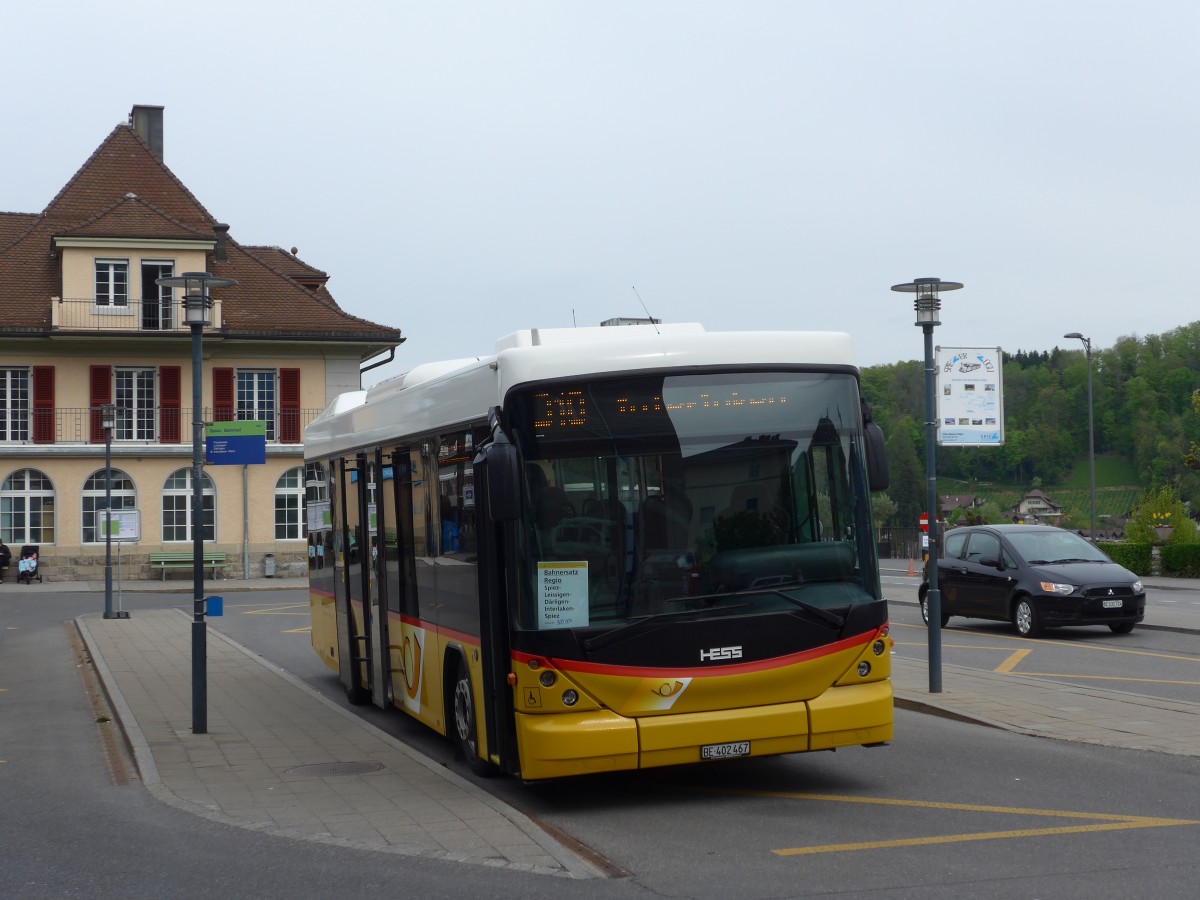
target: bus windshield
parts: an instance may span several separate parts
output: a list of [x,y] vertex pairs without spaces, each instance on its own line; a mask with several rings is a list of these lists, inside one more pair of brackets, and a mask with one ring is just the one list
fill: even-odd
[[880,597],[866,481],[857,379],[850,372],[726,372],[606,377],[521,389],[507,403],[512,429],[525,461],[519,628],[534,630],[619,626],[636,620],[677,614],[702,617],[778,609],[825,611],[870,602]]

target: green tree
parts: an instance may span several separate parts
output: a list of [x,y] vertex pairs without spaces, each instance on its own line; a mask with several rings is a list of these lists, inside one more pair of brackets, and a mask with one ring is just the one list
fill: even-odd
[[890,484],[888,495],[895,505],[894,520],[900,527],[914,527],[926,505],[926,478],[913,441],[910,429],[902,425],[889,434],[886,442],[889,466]]

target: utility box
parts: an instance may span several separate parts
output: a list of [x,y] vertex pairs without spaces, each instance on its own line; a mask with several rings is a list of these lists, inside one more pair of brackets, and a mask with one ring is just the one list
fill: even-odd
[[276,561],[273,553],[267,553],[264,557],[264,573],[266,578],[274,577],[276,572]]

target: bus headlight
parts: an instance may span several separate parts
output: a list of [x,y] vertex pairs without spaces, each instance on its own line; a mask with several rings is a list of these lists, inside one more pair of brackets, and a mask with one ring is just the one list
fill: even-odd
[[556,683],[557,677],[555,672],[551,670],[544,670],[539,677],[540,684],[544,687],[548,688],[553,686]]
[[883,654],[886,648],[885,642],[882,640],[876,640],[872,645],[872,649],[875,655],[879,656]]
[[578,694],[574,689],[569,689],[564,691],[561,698],[564,705],[570,707],[575,705],[579,700]]
[[857,670],[859,677],[866,677],[871,672],[871,666],[869,662],[865,660],[861,660],[858,665]]

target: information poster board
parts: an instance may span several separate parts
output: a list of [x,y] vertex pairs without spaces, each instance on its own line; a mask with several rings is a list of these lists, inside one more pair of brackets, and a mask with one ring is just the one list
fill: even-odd
[[1002,353],[1000,348],[938,348],[936,357],[937,385],[937,444],[949,446],[999,446],[1004,444],[1003,388],[1001,367]]
[[134,509],[121,509],[123,510],[100,511],[101,517],[100,527],[102,537],[110,536],[111,541],[126,542],[135,542],[140,540],[140,510]]

